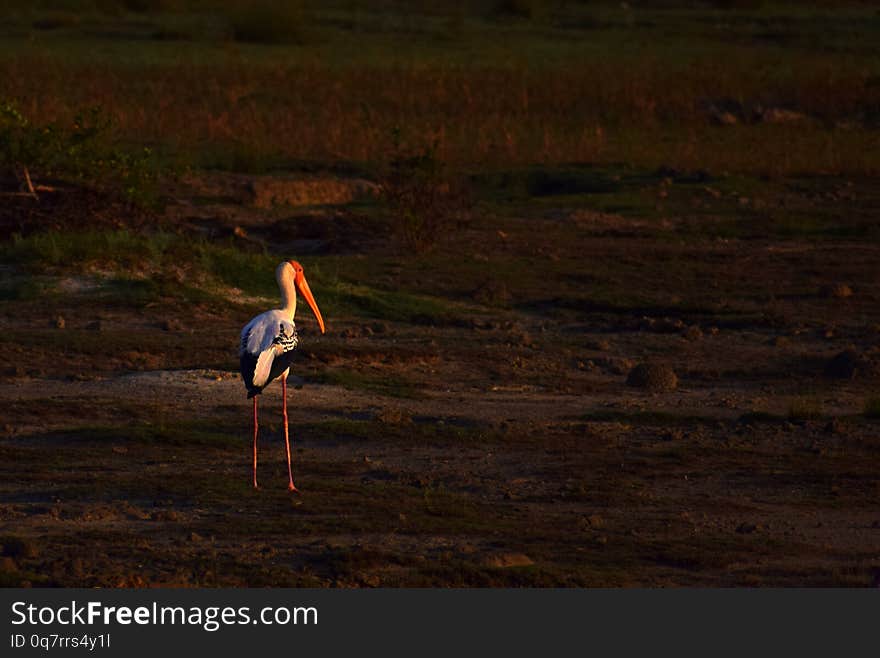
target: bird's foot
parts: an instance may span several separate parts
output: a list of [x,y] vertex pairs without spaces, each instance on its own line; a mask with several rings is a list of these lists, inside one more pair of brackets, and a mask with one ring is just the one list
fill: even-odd
[[254,481],[253,484],[253,489],[255,490],[259,490],[260,488],[256,481]]
[[300,493],[300,492],[291,481],[288,486],[288,490],[289,492]]

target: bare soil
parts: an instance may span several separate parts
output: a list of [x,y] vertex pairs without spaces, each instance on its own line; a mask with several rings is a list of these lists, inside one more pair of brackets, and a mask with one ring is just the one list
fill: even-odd
[[[301,357],[289,398],[297,496],[287,492],[278,385],[261,397],[260,490],[250,488],[250,406],[235,369],[238,332],[253,310],[239,304],[184,304],[171,298],[137,307],[109,305],[85,294],[74,276],[60,298],[7,301],[0,313],[0,430],[0,538],[6,558],[0,565],[0,585],[55,586],[875,586],[880,574],[880,422],[865,407],[880,391],[880,248],[875,241],[836,235],[759,237],[693,233],[694,216],[671,213],[659,221],[559,204],[552,209],[528,207],[519,217],[480,217],[431,258],[462,259],[456,269],[409,263],[367,271],[376,285],[434,290],[453,303],[449,321],[396,321],[340,315],[321,304],[329,334],[319,336],[310,317],[300,315]],[[351,213],[264,211],[217,199],[170,212],[174,222],[228,233],[246,223],[248,239],[270,240],[272,226],[327,224],[319,234],[291,230],[289,243],[343,255],[359,247],[343,240]],[[658,391],[626,385],[629,371],[641,362],[661,363],[676,372],[677,387]],[[849,348],[859,356],[858,367],[840,377],[826,370],[829,360]],[[877,208],[872,205],[839,212],[860,223]],[[362,260],[381,257],[363,246]],[[320,304],[320,280],[310,281]],[[741,222],[759,221],[750,210]]]

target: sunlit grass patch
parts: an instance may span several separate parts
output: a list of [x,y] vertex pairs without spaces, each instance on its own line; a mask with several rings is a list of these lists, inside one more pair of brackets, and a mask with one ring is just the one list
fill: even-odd
[[165,257],[174,249],[180,250],[182,240],[175,234],[163,232],[147,234],[127,230],[111,231],[92,230],[86,231],[57,231],[53,230],[24,236],[14,235],[12,241],[0,246],[0,252],[5,262],[33,267],[54,266],[65,268],[95,264],[111,267],[132,268],[145,261],[158,265],[163,264]]
[[325,369],[314,378],[317,383],[336,385],[349,389],[381,394],[386,396],[404,398],[416,398],[421,397],[420,390],[404,377],[390,373],[376,374],[366,374],[351,370],[333,369]]
[[322,281],[316,277],[312,285],[316,295],[320,292],[322,303],[326,300],[327,305],[355,315],[384,320],[406,322],[418,324],[444,324],[452,321],[454,314],[443,301],[426,296],[396,291],[388,291],[363,285],[354,284],[339,280]]

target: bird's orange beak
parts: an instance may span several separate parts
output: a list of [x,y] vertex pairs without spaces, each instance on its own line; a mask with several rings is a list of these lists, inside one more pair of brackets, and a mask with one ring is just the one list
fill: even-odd
[[325,333],[325,326],[320,312],[302,270],[298,269],[295,275],[295,284],[298,292],[305,298],[316,318],[322,334]]

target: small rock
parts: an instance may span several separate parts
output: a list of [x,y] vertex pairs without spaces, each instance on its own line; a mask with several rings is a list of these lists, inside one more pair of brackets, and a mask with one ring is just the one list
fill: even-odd
[[864,358],[852,349],[848,349],[839,353],[827,362],[824,371],[825,376],[834,379],[853,379],[856,375],[860,368],[864,366]]
[[502,553],[489,556],[483,561],[484,566],[499,568],[524,567],[533,565],[534,561],[526,555],[521,553]]
[[732,112],[716,111],[712,113],[711,117],[714,122],[719,125],[735,125],[739,123],[738,118]]
[[369,587],[379,587],[381,583],[380,575],[374,574],[359,574],[359,578],[362,585]]
[[510,340],[512,344],[526,347],[530,347],[535,345],[534,339],[527,331],[515,331],[511,333]]
[[843,282],[824,287],[822,291],[825,296],[840,299],[852,297],[854,293],[851,287]]
[[65,319],[62,315],[58,315],[52,320],[51,325],[58,329],[64,329],[66,325]]
[[375,418],[380,422],[387,425],[406,425],[412,423],[412,417],[403,410],[398,407],[384,407]]
[[159,328],[165,331],[179,331],[182,327],[181,323],[177,320],[173,318],[163,320],[158,324]]
[[703,333],[701,329],[698,325],[691,325],[685,331],[683,335],[687,340],[692,341],[697,341],[703,337]]
[[626,381],[627,385],[652,391],[667,391],[676,390],[678,381],[677,377],[673,370],[667,366],[661,364],[651,363],[642,363],[635,366],[630,372]]
[[180,514],[174,510],[168,509],[170,510],[159,510],[155,511],[150,514],[150,520],[164,522],[176,522],[181,520]]
[[635,365],[634,361],[624,358],[612,358],[607,360],[607,367],[612,374],[621,375],[627,374],[632,370]]
[[838,418],[832,418],[826,425],[824,428],[824,432],[831,434],[840,434],[843,430],[843,425]]
[[591,514],[587,519],[590,527],[594,529],[599,529],[605,527],[605,522],[602,516],[597,514]]
[[776,124],[780,124],[803,121],[808,118],[805,114],[792,110],[781,108],[767,108],[760,115],[760,120],[765,123]]

